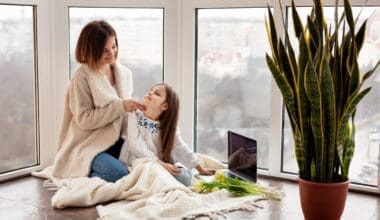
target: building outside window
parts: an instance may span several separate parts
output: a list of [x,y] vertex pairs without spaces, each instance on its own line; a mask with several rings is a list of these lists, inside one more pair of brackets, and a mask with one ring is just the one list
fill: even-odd
[[264,22],[266,8],[231,8],[229,9],[197,9],[197,26],[196,53],[197,59],[196,82],[196,107],[195,111],[196,119],[196,147],[198,152],[211,155],[223,161],[227,161],[227,130],[231,130],[258,140],[258,155],[260,168],[268,168],[269,125],[270,121],[270,90],[271,76],[265,64],[265,54],[269,49],[269,44],[266,37]]

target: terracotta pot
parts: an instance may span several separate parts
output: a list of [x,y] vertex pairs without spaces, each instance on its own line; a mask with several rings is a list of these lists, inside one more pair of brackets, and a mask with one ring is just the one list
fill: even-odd
[[336,183],[320,183],[308,181],[299,178],[298,180],[301,204],[305,220],[339,220],[343,212],[345,204],[349,182],[349,181],[342,182]]

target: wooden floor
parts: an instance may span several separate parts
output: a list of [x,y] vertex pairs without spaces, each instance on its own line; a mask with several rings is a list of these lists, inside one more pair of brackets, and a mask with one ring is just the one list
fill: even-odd
[[[63,219],[83,220],[96,219],[98,216],[95,207],[83,208],[69,208],[62,210],[55,209],[51,207],[50,202],[53,192],[47,190],[42,186],[43,180],[30,176],[6,182],[0,183],[0,219],[10,220],[17,219],[23,220],[46,219],[58,220]],[[262,201],[263,208],[253,213],[241,212],[237,212],[227,215],[227,219],[260,219],[281,220],[279,219],[294,220],[303,219],[302,213],[299,202],[298,187],[297,183],[293,182],[264,178],[266,177],[258,177],[261,183],[278,189],[286,194],[282,201]],[[349,192],[342,220],[380,220],[380,197],[375,195],[370,195],[353,192]]]

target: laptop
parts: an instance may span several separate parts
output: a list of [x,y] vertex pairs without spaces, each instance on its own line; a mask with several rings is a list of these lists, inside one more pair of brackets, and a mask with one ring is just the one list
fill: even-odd
[[[228,169],[221,171],[227,176],[232,178],[236,178],[246,180],[252,182],[257,182],[257,141],[253,139],[231,131],[227,131],[228,139]],[[208,181],[213,178],[209,176],[198,175],[199,178],[203,180]]]

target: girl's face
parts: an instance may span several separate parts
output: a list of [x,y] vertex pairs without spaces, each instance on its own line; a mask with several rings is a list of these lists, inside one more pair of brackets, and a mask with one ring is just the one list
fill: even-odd
[[146,107],[146,112],[150,115],[157,119],[160,115],[161,113],[167,109],[166,96],[166,89],[164,85],[157,85],[153,87],[152,87],[144,97],[143,102]]
[[103,53],[99,62],[99,66],[101,67],[104,65],[109,64],[113,64],[115,61],[115,56],[117,52],[118,49],[116,45],[116,41],[114,36],[110,36],[107,40],[105,45]]

